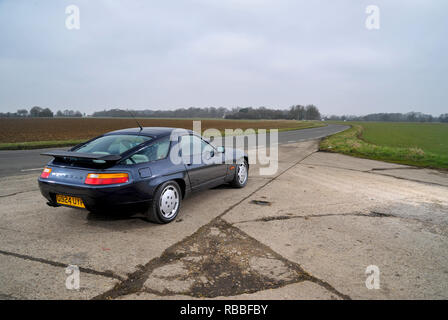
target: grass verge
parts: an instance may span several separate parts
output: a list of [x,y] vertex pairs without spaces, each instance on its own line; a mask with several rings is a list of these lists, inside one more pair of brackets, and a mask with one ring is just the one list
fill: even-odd
[[335,152],[357,157],[383,161],[408,165],[438,169],[448,170],[448,156],[443,154],[438,154],[422,150],[420,147],[397,147],[378,145],[364,141],[362,137],[364,129],[361,124],[353,124],[351,128],[343,132],[331,136],[323,140],[320,144],[320,150],[324,151]]
[[73,146],[87,140],[83,139],[81,140],[74,140],[52,141],[38,141],[24,142],[4,143],[0,143],[0,150],[17,150],[38,149],[45,148],[62,147]]

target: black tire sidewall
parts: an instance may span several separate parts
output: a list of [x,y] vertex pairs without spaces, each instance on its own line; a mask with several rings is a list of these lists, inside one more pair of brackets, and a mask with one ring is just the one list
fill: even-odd
[[[168,223],[176,219],[180,211],[182,200],[182,193],[180,188],[177,182],[173,181],[168,181],[158,186],[157,190],[153,199],[152,208],[152,212],[156,219],[158,223]],[[177,210],[175,214],[172,218],[168,219],[165,218],[160,211],[160,209],[159,204],[162,191],[169,185],[175,187],[179,196],[179,204]]]
[[[247,184],[249,177],[249,170],[247,161],[244,159],[242,159],[236,163],[236,167],[234,181],[233,179],[232,183],[235,187],[242,188]],[[243,185],[239,182],[238,175],[238,166],[242,163],[240,162],[244,162],[246,168],[247,176],[245,181]]]

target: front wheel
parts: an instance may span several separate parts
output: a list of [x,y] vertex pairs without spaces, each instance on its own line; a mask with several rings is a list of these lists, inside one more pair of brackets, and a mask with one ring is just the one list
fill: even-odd
[[235,176],[231,183],[234,187],[238,188],[242,188],[247,184],[249,167],[247,161],[242,159],[242,160],[237,163],[236,165],[236,169]]
[[174,220],[177,216],[180,210],[181,202],[181,192],[178,184],[174,181],[169,181],[164,183],[158,187],[156,192],[154,195],[153,200],[150,206],[146,213],[147,219],[152,222],[162,224],[168,223]]

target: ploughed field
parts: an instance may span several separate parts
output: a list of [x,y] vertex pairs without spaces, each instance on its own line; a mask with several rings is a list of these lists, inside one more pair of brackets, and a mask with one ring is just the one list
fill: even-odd
[[[50,147],[65,144],[78,143],[84,140],[89,139],[109,131],[133,127],[137,127],[136,122],[131,118],[23,118],[0,118],[0,148],[5,149],[21,149],[37,147]],[[206,119],[201,121],[201,129],[205,130],[209,128],[214,128],[224,132],[224,129],[272,129],[287,130],[309,128],[323,125],[318,122],[286,120],[255,120],[251,121],[241,120]],[[172,127],[192,129],[193,123],[193,119],[157,119],[139,118],[138,120],[143,127]]]

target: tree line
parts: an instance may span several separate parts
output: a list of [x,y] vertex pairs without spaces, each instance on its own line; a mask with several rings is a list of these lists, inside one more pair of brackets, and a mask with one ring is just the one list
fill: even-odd
[[260,119],[273,119],[280,120],[278,119],[299,120],[321,120],[321,114],[317,107],[313,105],[304,106],[300,105],[291,106],[288,110],[276,109],[269,109],[265,107],[255,108],[236,108],[231,110],[225,117],[227,119],[251,119],[255,120]]
[[69,109],[63,110],[58,110],[54,115],[53,111],[48,108],[44,108],[37,106],[33,106],[29,111],[26,109],[19,109],[15,112],[0,113],[0,117],[23,117],[21,118],[30,117],[34,118],[37,117],[81,117],[85,116],[80,111],[70,110]]
[[[346,115],[339,116],[335,115],[327,116],[322,116],[318,108],[314,105],[294,105],[287,109],[275,109],[264,107],[255,108],[251,107],[238,107],[230,109],[223,107],[213,107],[199,108],[195,107],[185,108],[180,108],[173,110],[129,110],[117,108],[95,112],[90,117],[130,117],[167,118],[207,118],[230,119],[238,119],[257,120],[266,119],[279,120],[283,119],[294,120],[321,120],[348,121],[366,121],[389,122],[439,122],[448,123],[448,112],[437,117],[419,112],[399,113],[375,113],[362,116]],[[86,117],[86,114],[71,109],[59,110],[55,113],[48,108],[44,108],[37,106],[33,106],[29,111],[25,109],[20,109],[15,112],[0,113],[0,117]]]
[[211,118],[234,119],[254,119],[252,120],[263,119],[318,120],[321,120],[321,115],[317,107],[313,105],[304,106],[296,105],[286,110],[280,109],[273,109],[265,107],[254,108],[250,107],[243,108],[239,107],[229,109],[222,107],[217,108],[213,107],[203,108],[197,108],[193,107],[187,108],[181,108],[173,110],[134,110],[130,111],[121,109],[114,109],[101,111],[92,113],[92,117],[132,117],[171,118]]
[[92,117],[133,117],[131,116],[140,117],[163,118],[223,118],[228,110],[222,107],[218,108],[213,107],[205,108],[201,108],[191,107],[189,108],[181,108],[174,110],[137,110],[115,109],[99,111],[92,114]]
[[442,114],[438,117],[435,117],[429,114],[425,114],[420,112],[411,112],[407,113],[375,113],[362,116],[347,115],[339,116],[334,115],[326,117],[325,120],[344,121],[363,121],[386,122],[437,122],[448,123],[448,113]]
[[[254,108],[252,107],[238,107],[230,109],[223,107],[215,107],[199,108],[195,107],[185,108],[180,108],[173,110],[128,110],[116,108],[112,109],[94,112],[90,117],[130,117],[167,118],[208,118],[231,119],[270,119],[277,120],[281,119],[300,120],[321,120],[321,115],[317,107],[313,105],[303,106],[299,105],[295,105],[286,110],[282,109],[273,109],[265,107]],[[44,108],[36,106],[29,110],[21,109],[14,113],[0,113],[0,117],[81,117],[85,116],[81,112],[67,109],[62,111],[60,110],[54,114],[49,108]]]

